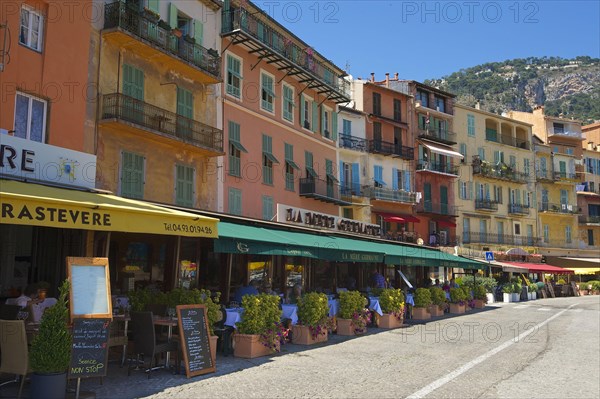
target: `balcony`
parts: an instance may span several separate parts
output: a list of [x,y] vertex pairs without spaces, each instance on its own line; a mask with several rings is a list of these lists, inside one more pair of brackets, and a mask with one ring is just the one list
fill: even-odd
[[326,63],[317,59],[312,49],[301,47],[294,43],[291,37],[281,34],[279,30],[273,28],[276,22],[264,17],[260,11],[252,12],[243,8],[239,8],[228,11],[222,10],[222,37],[230,37],[233,45],[243,45],[251,53],[257,56],[261,62],[273,65],[289,76],[295,76],[298,80],[337,103],[346,103],[350,101],[349,94],[349,85],[335,69]]
[[493,212],[498,211],[498,202],[496,201],[491,200],[487,199],[478,199],[476,200],[475,201],[475,208],[476,210],[487,211]]
[[351,149],[357,151],[366,152],[368,147],[368,140],[361,138],[355,137],[349,134],[339,133],[339,144],[340,148],[344,148]]
[[510,167],[503,164],[499,165],[492,165],[484,161],[482,162],[477,160],[472,163],[473,170],[473,174],[479,174],[480,176],[498,180],[509,181],[519,183],[527,183],[529,178],[529,174],[517,171]]
[[462,233],[462,240],[463,244],[487,244],[510,245],[522,246],[520,245],[531,246],[538,245],[541,240],[537,237],[517,236],[510,234],[500,234],[476,232],[471,232],[467,231]]
[[553,183],[555,181],[554,178],[553,174],[549,171],[545,170],[541,171],[537,171],[536,174],[536,180],[541,181]]
[[299,185],[299,196],[310,198],[338,205],[349,205],[352,203],[342,198],[343,189],[337,184],[332,184],[324,180],[312,178],[301,178]]
[[571,183],[578,182],[577,174],[575,173],[561,172],[554,172],[553,177],[554,177],[554,181],[558,181]]
[[129,125],[145,131],[157,132],[162,136],[180,141],[206,150],[210,156],[218,156],[223,154],[223,131],[218,129],[188,118],[119,93],[104,95],[102,99],[102,109],[100,119],[105,124],[113,122]]
[[126,48],[132,51],[142,58],[149,60],[153,63],[162,63],[199,82],[211,84],[220,82],[221,59],[216,52],[210,51],[196,43],[177,36],[168,28],[160,26],[158,21],[150,19],[138,11],[131,8],[124,2],[118,1],[105,5],[103,37],[115,43],[120,47]]
[[394,156],[409,160],[412,160],[414,157],[414,150],[412,147],[408,147],[384,141],[378,140],[368,140],[368,152],[377,154]]
[[452,177],[458,177],[459,165],[455,165],[446,163],[441,163],[419,160],[417,164],[417,169],[416,167],[417,172],[428,172],[441,173],[454,176]]
[[417,205],[417,213],[426,213],[439,215],[454,216],[458,216],[457,207],[453,205],[434,203],[431,201],[423,201]]
[[599,224],[600,226],[600,216],[596,216],[580,215],[578,218],[579,225],[580,224]]
[[510,203],[508,207],[508,212],[509,214],[518,215],[529,215],[530,211],[530,206],[528,205],[518,204],[514,204]]
[[452,145],[457,144],[456,137],[456,133],[446,130],[426,129],[419,127],[418,132],[419,138],[424,138],[440,142],[445,144]]
[[416,204],[416,193],[412,192],[403,191],[371,186],[366,186],[361,188],[360,195],[367,198],[386,201],[395,202],[407,203]]
[[575,131],[557,127],[550,127],[548,130],[548,137],[563,138],[570,138],[578,140],[582,140],[586,138],[585,134],[580,131]]
[[527,140],[522,139],[510,136],[496,135],[486,131],[486,140],[522,149],[529,150],[531,149],[531,143]]
[[559,214],[572,215],[580,213],[577,204],[557,204],[544,202],[538,204],[538,212],[554,213]]

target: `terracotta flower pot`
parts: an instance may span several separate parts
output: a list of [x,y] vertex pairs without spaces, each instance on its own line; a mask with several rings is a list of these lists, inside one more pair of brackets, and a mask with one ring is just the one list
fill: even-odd
[[354,327],[352,323],[352,319],[344,319],[338,318],[337,321],[337,333],[338,335],[347,336],[352,336],[356,335],[354,329]]
[[432,317],[439,317],[444,315],[444,311],[437,305],[431,305],[428,309]]
[[234,353],[234,357],[249,358],[253,358],[270,355],[273,352],[263,344],[260,340],[260,335],[240,334],[237,333],[233,335]]
[[450,303],[450,313],[453,314],[461,314],[465,313],[466,309],[466,305],[462,305],[453,303]]
[[384,315],[378,317],[378,327],[380,328],[391,329],[398,328],[402,327],[403,323],[403,318],[398,319],[395,315],[386,313],[382,314]]
[[218,340],[218,336],[214,335],[211,335],[210,338],[210,351],[213,364],[214,367],[216,364],[216,359]]
[[480,309],[485,307],[485,302],[483,300],[479,299],[474,299],[474,308],[476,308]]
[[292,343],[296,344],[305,345],[312,345],[317,343],[326,342],[328,338],[327,330],[324,331],[324,334],[318,334],[314,339],[309,327],[301,325],[292,325]]
[[431,318],[431,314],[429,313],[427,308],[415,307],[413,307],[412,318],[415,320],[427,320]]

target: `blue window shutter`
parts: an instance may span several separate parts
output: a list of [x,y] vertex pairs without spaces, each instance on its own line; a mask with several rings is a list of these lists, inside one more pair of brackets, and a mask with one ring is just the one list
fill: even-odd
[[341,187],[344,187],[344,163],[345,162],[341,161],[339,163],[339,183]]
[[355,194],[358,194],[360,191],[360,167],[358,163],[353,163],[352,166],[352,189]]
[[411,190],[411,177],[410,172],[406,171],[403,173],[404,183],[404,190],[408,192],[412,191]]
[[394,190],[398,190],[398,179],[397,181],[398,172],[397,168],[392,168],[392,189]]

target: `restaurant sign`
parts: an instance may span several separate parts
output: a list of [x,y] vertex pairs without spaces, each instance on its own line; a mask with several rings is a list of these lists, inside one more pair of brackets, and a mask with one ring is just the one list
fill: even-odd
[[333,215],[326,214],[305,209],[293,207],[283,204],[277,204],[277,221],[280,222],[295,225],[300,225],[322,230],[328,230],[334,232],[354,233],[359,235],[368,236],[380,237],[381,226],[374,224],[366,223],[356,220],[343,218]]
[[0,175],[12,178],[34,180],[54,183],[62,185],[86,188],[94,188],[96,175],[96,155],[85,153],[4,134],[0,134]]

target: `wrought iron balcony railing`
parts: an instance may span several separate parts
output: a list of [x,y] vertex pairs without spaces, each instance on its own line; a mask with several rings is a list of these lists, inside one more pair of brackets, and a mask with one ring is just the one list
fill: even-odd
[[575,181],[577,180],[577,176],[576,173],[562,172],[554,172],[554,180],[564,180]]
[[462,243],[465,244],[475,243],[480,244],[520,245],[531,246],[537,245],[540,241],[540,237],[517,236],[510,234],[501,234],[466,231],[462,233]]
[[219,79],[220,79],[221,59],[216,52],[210,51],[199,44],[188,41],[186,39],[177,36],[169,29],[164,28],[159,25],[159,21],[151,20],[143,14],[127,5],[127,3],[122,1],[119,1],[105,5],[104,24],[104,29],[119,28],[142,40],[151,44],[159,48],[163,52],[182,60],[188,64],[193,66]]
[[528,173],[519,172],[515,170],[511,167],[503,165],[492,165],[488,163],[483,162],[479,163],[473,163],[472,165],[474,174],[478,174],[482,176],[499,180],[511,181],[519,183],[526,183],[530,177]]
[[368,152],[372,153],[376,153],[384,155],[398,156],[400,158],[412,160],[414,156],[414,148],[395,144],[394,143],[378,140],[369,140],[369,148]]
[[510,203],[508,209],[509,214],[522,215],[529,215],[530,211],[530,207],[529,205],[517,204]]
[[329,181],[313,178],[301,178],[299,184],[299,195],[305,197],[311,198],[340,205],[349,205],[351,202],[345,200],[342,194],[347,195],[347,193],[343,192],[343,188],[338,184],[327,182]]
[[600,216],[580,215],[578,218],[578,220],[580,224],[587,224],[585,223],[594,224],[600,224]]
[[102,101],[102,111],[100,119],[116,119],[128,122],[143,128],[154,130],[190,144],[202,147],[219,153],[223,153],[223,134],[221,130],[144,102],[119,93],[104,95]]
[[222,34],[230,34],[236,31],[240,31],[251,37],[274,52],[279,56],[300,67],[314,77],[323,82],[336,92],[342,94],[349,101],[349,84],[337,75],[337,73],[325,63],[316,58],[312,49],[308,48],[302,48],[293,42],[291,38],[284,35],[265,22],[265,18],[259,18],[258,13],[250,13],[243,7],[227,11],[223,10]]
[[453,205],[434,203],[431,201],[423,201],[417,205],[417,213],[426,213],[442,215],[453,216],[457,216],[458,214],[457,207]]
[[451,163],[441,163],[422,160],[419,160],[417,164],[417,171],[427,171],[443,173],[458,176],[459,169],[459,165],[455,165]]
[[475,209],[479,210],[490,211],[497,211],[498,209],[498,202],[496,201],[491,200],[487,199],[476,199],[475,202]]
[[561,203],[559,204],[544,202],[540,202],[538,205],[538,211],[542,212],[546,212],[564,214],[575,214],[580,213],[577,204],[565,204]]
[[426,138],[442,142],[448,144],[456,144],[456,133],[447,130],[431,129],[433,128],[428,129],[420,128],[418,132],[420,138]]
[[541,171],[537,171],[536,174],[536,179],[542,181],[554,182],[554,178],[553,173],[547,170],[543,170]]
[[371,186],[366,186],[361,188],[360,195],[368,198],[389,201],[395,202],[412,203],[416,203],[416,192],[411,192],[403,191]]
[[361,138],[356,137],[348,134],[340,133],[339,136],[339,144],[340,148],[346,148],[358,151],[366,152],[368,147],[368,140]]

